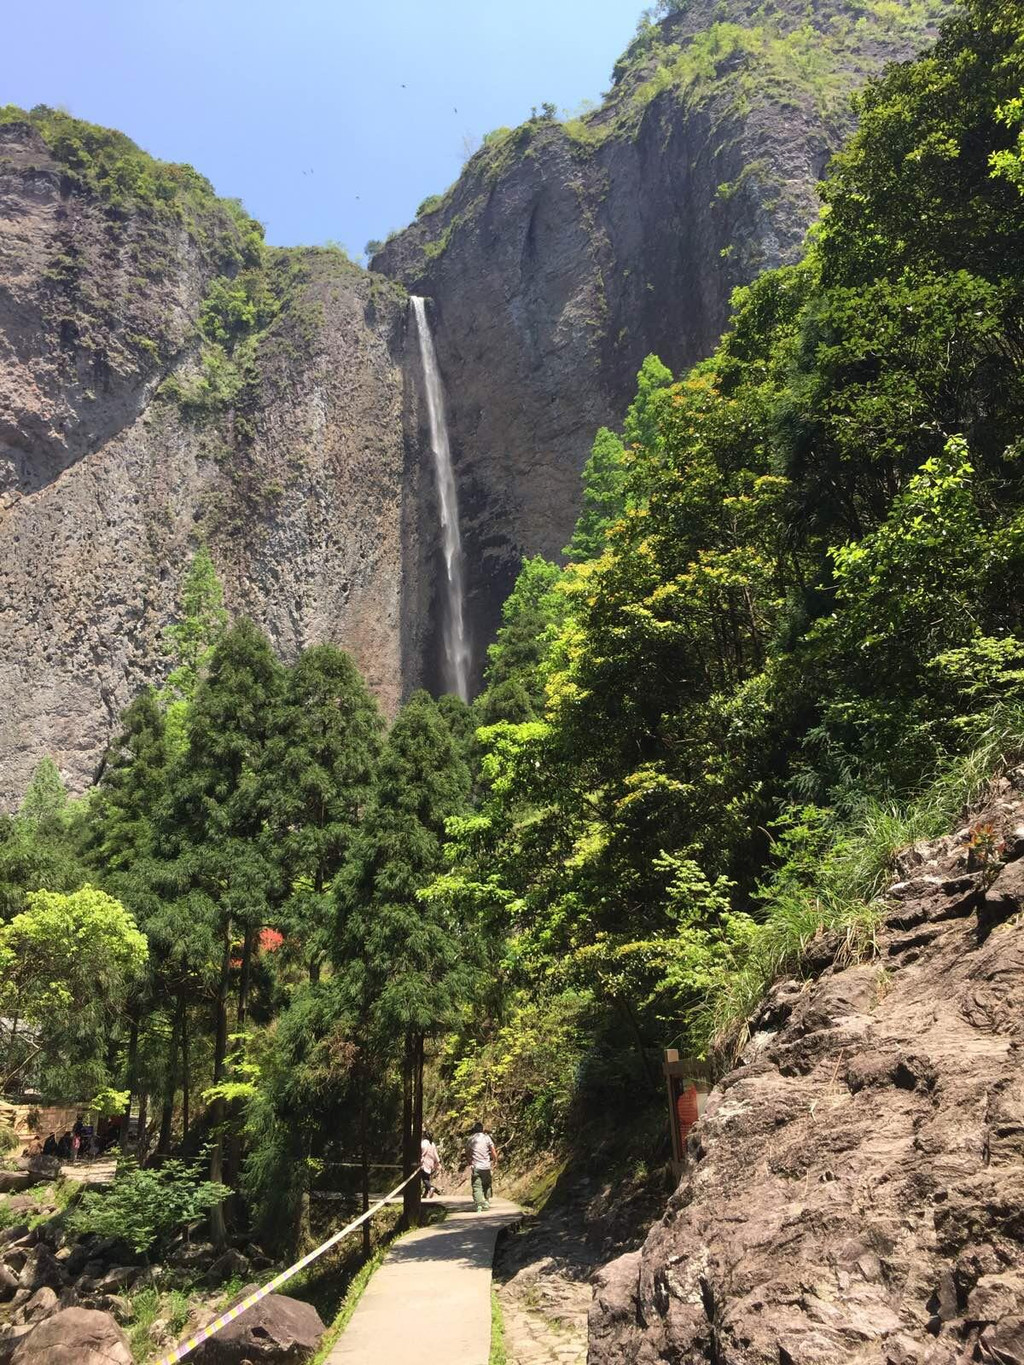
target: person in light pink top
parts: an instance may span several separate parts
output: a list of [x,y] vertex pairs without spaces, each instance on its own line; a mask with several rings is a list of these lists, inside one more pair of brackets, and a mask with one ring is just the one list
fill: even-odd
[[439,1153],[430,1133],[425,1131],[421,1139],[421,1149],[420,1174],[422,1185],[422,1197],[427,1198],[436,1193],[433,1183],[434,1177],[441,1171],[441,1163]]

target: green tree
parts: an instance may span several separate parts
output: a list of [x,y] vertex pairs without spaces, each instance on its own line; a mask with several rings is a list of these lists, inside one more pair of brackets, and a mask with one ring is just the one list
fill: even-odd
[[481,724],[489,725],[502,721],[518,722],[537,718],[543,710],[544,674],[542,667],[555,628],[564,619],[566,599],[558,590],[563,571],[540,556],[524,560],[513,590],[502,606],[502,622],[495,641],[488,649],[488,661],[485,676],[486,688],[475,707]]
[[228,617],[223,605],[223,590],[207,545],[200,544],[193,555],[183,581],[181,597],[181,619],[167,626],[164,633],[168,651],[175,663],[167,679],[165,695],[169,702],[169,715],[172,745],[183,741],[185,708],[193,698],[201,676],[215,646],[227,627]]
[[317,979],[328,946],[334,917],[331,897],[334,878],[349,856],[370,791],[380,750],[382,723],[378,710],[350,656],[332,646],[323,644],[305,651],[290,670],[265,753],[268,829],[287,887],[280,921],[299,944],[313,980]]
[[71,803],[55,763],[48,756],[37,766],[18,812],[14,817],[0,816],[0,919],[8,918],[25,907],[27,892],[45,889],[66,892],[76,889],[85,880],[86,870],[81,861],[78,849],[82,803]]
[[582,561],[598,558],[604,551],[609,528],[621,517],[625,509],[626,474],[623,441],[609,429],[602,427],[597,432],[590,455],[583,472],[583,488],[580,511],[571,540],[564,552],[571,561]]
[[[206,952],[214,1002],[213,1082],[225,1081],[229,1038],[229,1000],[237,935],[242,935],[237,993],[236,1030],[241,1033],[246,1024],[252,965],[259,930],[272,916],[272,908],[280,894],[280,869],[275,850],[264,836],[270,777],[265,766],[266,749],[283,688],[283,672],[265,637],[251,622],[242,620],[225,633],[213,650],[189,712],[186,749],[174,769],[162,836],[171,855],[165,873],[173,917],[186,939],[178,950],[190,957]],[[221,1180],[223,1151],[218,1138],[211,1159],[211,1180]],[[224,1101],[214,1101],[212,1121],[218,1129],[225,1116]],[[222,1241],[226,1230],[219,1209],[213,1220],[213,1235]]]
[[[154,688],[145,688],[122,715],[121,729],[109,745],[87,814],[83,856],[108,890],[129,909],[151,946],[150,972],[138,980],[126,1001],[128,1033],[124,1083],[127,1091],[121,1140],[126,1147],[132,1098],[148,1092],[151,1078],[140,1076],[140,1035],[149,1029],[159,1033],[162,1023],[158,1003],[172,993],[167,973],[174,970],[157,928],[165,918],[165,908],[155,881],[159,846],[159,820],[168,791],[168,750],[165,716]],[[176,1025],[172,1028],[167,1068],[173,1108],[173,1080],[180,1041],[179,1010],[171,1008]],[[143,1042],[142,1056],[154,1051]],[[166,1149],[169,1131],[161,1144]]]
[[18,811],[25,821],[33,825],[37,833],[44,837],[62,833],[68,801],[67,792],[59,771],[53,759],[47,756],[37,765]]
[[645,359],[637,375],[637,393],[627,412],[624,424],[624,442],[627,449],[636,447],[646,452],[648,459],[658,451],[661,434],[661,426],[670,387],[673,381],[672,374],[656,355],[650,354]]
[[[472,978],[470,926],[450,921],[436,903],[424,899],[420,894],[441,867],[446,820],[461,811],[468,797],[469,774],[435,702],[422,690],[409,699],[389,732],[380,761],[374,793],[348,868],[338,886],[338,925],[335,966],[343,974],[357,1024],[357,1043],[368,1052],[374,1051],[374,1038],[386,1039],[392,1054],[399,1052],[403,1085],[403,1160],[407,1175],[415,1169],[422,1118],[422,1085],[425,1039],[451,1020],[468,994]],[[407,1216],[413,1216],[419,1191],[411,1190],[406,1203]]]
[[[38,1051],[50,1074],[68,1083],[90,1083],[93,1090],[105,1083],[104,1053],[113,1020],[120,1015],[125,997],[145,971],[148,954],[147,942],[122,904],[102,891],[88,886],[69,895],[38,890],[27,895],[28,908],[0,928],[0,1010],[12,1021],[8,1040],[6,1068],[7,1079]],[[26,1051],[22,1025],[36,1032],[36,1043]]]

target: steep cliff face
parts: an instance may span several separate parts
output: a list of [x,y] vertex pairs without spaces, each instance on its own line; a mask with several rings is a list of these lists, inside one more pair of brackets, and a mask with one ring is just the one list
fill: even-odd
[[1007,860],[977,867],[968,831],[910,849],[898,861],[902,877],[885,895],[875,958],[850,965],[839,942],[814,941],[806,979],[781,981],[763,1005],[741,1066],[722,1079],[689,1139],[690,1169],[641,1250],[617,1259],[599,1273],[590,1318],[589,1365],[714,1362],[718,1365],[953,1365],[969,1361],[1024,1362],[1024,800],[1024,769],[999,782],[975,827],[989,825]]
[[569,539],[578,504],[579,475],[598,424],[619,424],[643,358],[653,350],[677,373],[710,351],[724,327],[732,288],[796,256],[818,206],[814,189],[830,154],[850,128],[849,93],[888,60],[904,58],[924,46],[947,5],[939,2],[904,5],[696,0],[662,23],[644,30],[616,69],[616,84],[596,113],[562,123],[544,117],[491,136],[447,194],[427,204],[414,225],[388,241],[372,266],[431,299],[437,349],[447,386],[468,562],[469,612],[478,665],[524,551],[556,556]]
[[262,266],[279,311],[252,339],[234,384],[221,385],[201,347],[195,324],[212,282],[246,268],[252,224],[206,192],[172,215],[135,203],[120,206],[69,175],[30,125],[4,125],[0,171],[0,535],[0,806],[15,803],[38,759],[49,752],[77,790],[89,781],[118,714],[146,680],[159,681],[165,665],[160,633],[175,612],[182,574],[198,538],[209,541],[232,609],[257,619],[285,657],[313,641],[338,641],[352,652],[384,706],[393,713],[404,688],[417,679],[422,630],[414,616],[419,590],[402,568],[416,563],[420,492],[414,406],[405,394],[406,304],[401,290],[354,267],[339,252],[273,252]]

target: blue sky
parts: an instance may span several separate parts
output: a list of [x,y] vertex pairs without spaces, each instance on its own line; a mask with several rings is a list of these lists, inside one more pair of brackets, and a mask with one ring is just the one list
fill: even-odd
[[2,103],[60,105],[81,118],[119,128],[157,157],[193,163],[223,195],[238,196],[265,225],[272,244],[340,242],[356,255],[365,243],[409,222],[422,198],[444,189],[457,175],[468,149],[493,127],[518,123],[544,100],[571,110],[607,89],[612,65],[632,36],[644,0],[393,0],[388,6],[350,0],[55,0],[7,6]]

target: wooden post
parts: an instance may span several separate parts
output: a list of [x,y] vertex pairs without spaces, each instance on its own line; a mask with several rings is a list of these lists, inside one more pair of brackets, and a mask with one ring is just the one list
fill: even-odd
[[681,1173],[683,1161],[678,1124],[676,1117],[676,1098],[673,1074],[669,1067],[679,1062],[679,1054],[677,1049],[666,1049],[664,1055],[664,1064],[663,1069],[666,1082],[670,1131],[673,1155],[672,1160],[673,1174],[678,1178]]

